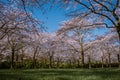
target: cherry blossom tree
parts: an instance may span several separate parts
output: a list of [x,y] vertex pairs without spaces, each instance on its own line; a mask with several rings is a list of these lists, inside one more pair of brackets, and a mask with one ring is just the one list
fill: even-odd
[[[77,18],[74,18],[68,21],[63,22],[62,26],[61,27],[58,31],[58,35],[60,35],[61,34],[66,36],[66,35],[68,36],[66,40],[65,40],[68,44],[69,42],[70,47],[71,47],[77,52],[81,53],[82,59],[81,57],[82,61],[82,64],[84,64],[84,57],[87,56],[83,54],[87,54],[88,54],[88,59],[89,63],[91,63],[91,56],[90,56],[93,52],[90,54],[87,53],[90,53],[86,51],[88,50],[88,51],[93,48],[94,49],[97,49],[95,50],[94,51],[94,52],[97,51],[96,57],[100,57],[99,53],[100,55],[101,52],[103,55],[101,55],[102,61],[103,63],[103,59],[106,59],[108,63],[109,67],[111,63],[111,55],[112,49],[113,51],[112,44],[111,45],[112,42],[114,46],[115,45],[117,38],[116,34],[113,32],[114,33],[108,32],[109,30],[103,35],[97,34],[93,32],[96,31],[97,27],[99,29],[104,29],[105,27],[101,25],[101,26],[96,27],[97,23],[96,25],[91,25],[89,24],[94,23],[90,20],[86,19],[82,19],[79,17],[75,17]],[[94,46],[93,42],[94,43],[95,43],[97,47],[98,45],[98,49],[94,47],[91,46]],[[89,26],[85,26],[85,25],[89,25]],[[105,55],[107,56],[109,57],[105,57]],[[116,43],[119,44],[119,42]],[[77,46],[78,44],[79,46],[79,47]],[[110,45],[112,46],[110,47],[109,47]],[[96,37],[97,35],[97,39]],[[108,45],[109,43],[109,46]]]
[[[111,67],[112,62],[115,63],[113,62],[117,62],[117,55],[119,51],[115,49],[115,45],[116,47],[118,42],[117,37],[117,36],[113,34],[108,34],[101,36],[97,37],[94,41],[86,43],[87,45],[85,46],[90,47],[91,52],[92,50],[92,55],[95,55],[92,57],[94,60],[95,62],[97,58],[98,60],[99,61],[100,61],[102,65],[102,69],[104,66],[105,65]],[[116,39],[117,41],[117,42],[115,41]],[[89,53],[88,51],[87,53]],[[113,53],[114,52],[116,53]]]
[[[67,7],[71,9],[71,8],[75,8],[67,15],[76,16],[80,16],[82,18],[87,18],[87,19],[91,18],[91,21],[95,16],[96,20],[94,21],[93,19],[93,23],[89,25],[84,24],[86,25],[85,26],[97,25],[95,26],[101,25],[106,26],[108,28],[115,28],[117,33],[118,33],[118,37],[120,40],[120,16],[119,12],[120,8],[120,1],[118,0],[101,0],[103,1],[95,0],[83,0],[85,1],[79,0],[70,0],[72,1],[67,0],[63,0],[60,2],[59,0],[58,3],[62,5],[66,5]],[[75,7],[72,7],[73,6]]]
[[[67,35],[71,37],[71,40],[68,36],[68,40],[65,41],[68,42],[69,45],[78,53],[80,53],[81,62],[84,67],[84,62],[85,64],[84,59],[84,52],[88,49],[84,50],[84,46],[83,46],[85,42],[86,40],[87,42],[87,39],[91,36],[89,35],[91,30],[93,30],[94,26],[88,27],[83,27],[85,23],[86,24],[91,23],[85,20],[82,20],[78,17],[75,18],[72,19],[72,20],[64,22],[63,23],[60,29],[58,30],[58,34],[63,34],[61,33],[66,34],[67,32]],[[77,28],[72,28],[75,27]],[[70,41],[72,42],[69,42]]]
[[[6,2],[10,3],[17,6],[18,7],[25,10],[25,12],[29,12],[27,11],[31,9],[29,8],[33,9],[32,5],[33,6],[36,8],[40,8],[40,9],[44,7],[44,5],[49,4],[51,4],[51,6],[55,5],[56,3],[64,7],[66,7],[70,9],[74,8],[69,15],[78,16],[80,16],[82,18],[91,18],[96,17],[96,20],[98,21],[93,21],[93,23],[89,25],[84,25],[86,26],[97,25],[95,26],[101,25],[105,26],[109,28],[116,28],[116,32],[118,33],[119,39],[120,37],[120,27],[119,29],[120,23],[119,17],[120,13],[119,15],[120,1],[118,0],[104,0],[100,1],[96,0],[83,0],[85,1],[77,0],[63,0],[61,1],[57,0],[59,1],[51,0],[45,0],[47,1],[41,0],[42,1],[36,0],[18,0],[20,1],[16,0],[6,0]],[[0,2],[4,2],[3,0]],[[73,6],[75,7],[72,7]]]
[[[30,38],[32,32],[38,32],[36,26],[38,25],[38,21],[35,19],[29,14],[29,18],[27,18],[27,16],[25,12],[18,9],[19,8],[14,8],[11,6],[7,7],[9,6],[3,6],[0,10],[0,18],[1,16],[0,20],[1,18],[0,23],[0,39],[2,43],[5,40],[8,45],[9,45],[9,49],[10,49],[12,54],[11,55],[11,68],[14,68],[14,60],[15,52],[17,55],[16,51],[18,51],[23,48],[26,44],[27,43],[29,42]],[[30,18],[31,18],[33,22],[31,22]],[[0,45],[2,45],[1,43]],[[6,47],[5,45],[4,47]]]

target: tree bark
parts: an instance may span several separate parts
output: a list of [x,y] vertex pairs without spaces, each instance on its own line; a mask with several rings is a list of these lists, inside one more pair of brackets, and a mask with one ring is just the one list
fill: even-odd
[[52,68],[52,56],[50,56],[50,59],[49,68]]
[[117,29],[118,37],[119,41],[119,45],[120,43],[120,24],[116,27]]
[[102,64],[101,62],[102,65],[102,68],[104,68],[104,59],[102,55],[101,60]]
[[84,66],[84,53],[85,52],[81,51],[82,62],[82,66]]
[[36,56],[38,49],[38,47],[36,47],[34,53],[33,57],[33,61],[32,68],[35,68],[36,64]]
[[118,65],[120,69],[120,55],[118,54],[117,53]]
[[22,50],[21,58],[21,62],[23,66],[24,65],[23,61],[24,55],[24,50]]
[[91,68],[91,59],[90,55],[88,55],[88,59],[89,69]]
[[108,60],[109,64],[108,62],[110,68],[111,66],[111,55],[112,54],[108,53]]
[[49,52],[49,68],[53,68],[52,67],[53,55],[54,53],[53,52]]
[[14,59],[15,51],[16,50],[12,49],[11,61],[11,69],[15,68],[14,67]]
[[60,58],[58,56],[57,61],[57,68],[59,68],[60,62]]
[[81,64],[83,68],[84,66],[84,56],[83,45],[81,43]]

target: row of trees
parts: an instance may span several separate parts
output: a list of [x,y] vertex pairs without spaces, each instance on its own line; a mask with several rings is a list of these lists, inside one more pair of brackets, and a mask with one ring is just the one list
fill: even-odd
[[[66,21],[61,24],[61,28],[55,33],[52,33],[34,32],[34,30],[29,32],[24,31],[20,32],[16,30],[16,34],[15,31],[11,34],[7,34],[6,37],[1,40],[1,66],[2,68],[5,64],[6,67],[15,68],[72,68],[79,67],[77,68],[84,67],[90,67],[88,68],[95,67],[116,67],[120,66],[119,51],[119,41],[117,36],[113,29],[104,31],[102,31],[100,35],[96,34],[97,33],[96,30],[101,29],[105,30],[105,27],[103,26],[95,27],[97,26],[86,27],[82,27],[82,24],[88,24],[91,23],[86,20],[84,20],[85,22],[81,21],[79,17],[76,18],[71,19],[73,20]],[[81,26],[70,30],[68,30],[71,26],[75,26],[77,25]]]
[[29,45],[29,42],[31,39],[32,38],[31,35],[37,33],[38,29],[37,31],[37,26],[41,26],[42,25],[39,21],[34,18],[33,18],[31,14],[24,12],[26,11],[20,10],[21,9],[14,7],[16,6],[11,5],[6,2],[1,1],[0,10],[0,50],[1,60],[6,60],[3,58],[7,57],[6,59],[10,61],[11,65],[11,68],[14,68],[15,56],[15,55],[17,56],[16,59],[17,60],[19,55],[18,53],[24,48],[28,45]]
[[[105,0],[101,1],[95,0],[83,0],[85,1],[77,0],[70,0],[72,1],[66,0],[59,1],[51,0],[46,1],[42,0],[41,1],[35,0],[30,0],[28,3],[28,0],[9,0],[3,1],[5,0],[0,0],[0,58],[1,68],[7,67],[12,69],[15,68],[47,68],[58,67],[56,68],[65,67],[72,67],[70,68],[79,67],[103,67],[120,66],[120,39],[119,41],[120,35],[120,26],[119,15],[120,17],[119,10],[120,6],[119,4],[120,0]],[[29,8],[32,6],[43,9],[45,4],[50,4],[48,3],[54,4],[58,3],[64,7],[64,6],[69,7],[74,5],[77,10],[73,11],[68,15],[75,16],[71,20],[65,21],[61,24],[60,28],[57,32],[53,33],[46,33],[40,32],[42,25],[43,24],[33,17],[32,18],[32,14],[28,13],[30,12]],[[99,30],[103,31],[98,33],[100,34],[97,34]],[[81,10],[82,7],[85,10]],[[107,30],[106,27],[110,27]]]

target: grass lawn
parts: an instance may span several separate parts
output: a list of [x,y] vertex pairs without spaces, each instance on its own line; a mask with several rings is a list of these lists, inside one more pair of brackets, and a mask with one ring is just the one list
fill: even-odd
[[0,80],[120,80],[120,69],[24,69],[26,70],[20,69],[22,70],[0,70]]

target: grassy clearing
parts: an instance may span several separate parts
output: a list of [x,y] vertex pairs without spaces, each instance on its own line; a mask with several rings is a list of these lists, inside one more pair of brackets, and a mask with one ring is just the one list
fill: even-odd
[[120,80],[120,69],[28,69],[26,70],[0,70],[0,80]]

